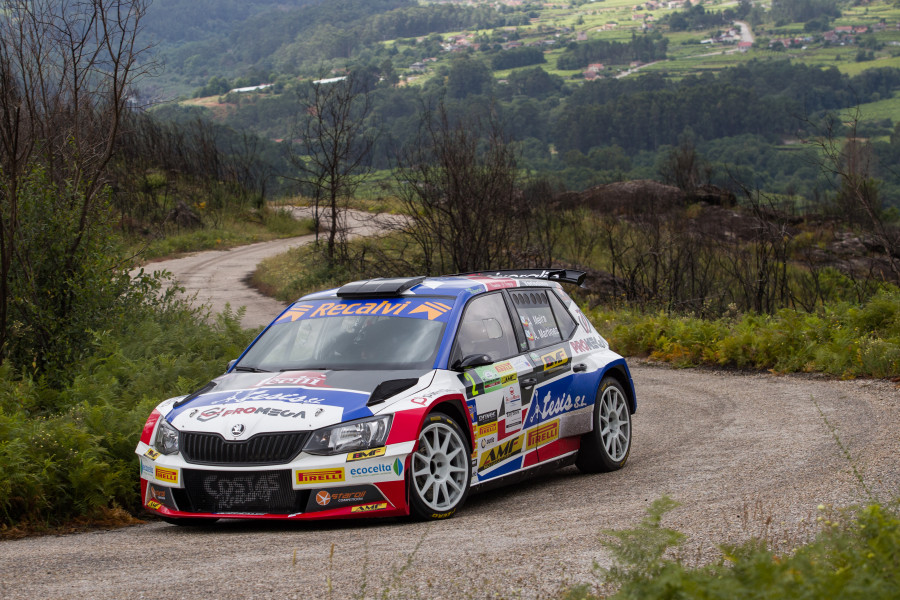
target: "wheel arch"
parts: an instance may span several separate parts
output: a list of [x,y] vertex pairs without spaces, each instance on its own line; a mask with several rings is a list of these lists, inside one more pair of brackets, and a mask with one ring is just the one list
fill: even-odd
[[458,398],[451,398],[446,400],[436,403],[429,408],[428,415],[437,411],[442,412],[455,421],[465,434],[470,450],[474,449],[475,443],[471,422],[465,418],[469,411],[462,408],[462,401]]
[[622,387],[626,395],[629,405],[630,413],[633,414],[636,412],[636,396],[631,376],[627,366],[623,359],[608,366],[604,371],[600,379],[601,383],[604,377],[613,377]]

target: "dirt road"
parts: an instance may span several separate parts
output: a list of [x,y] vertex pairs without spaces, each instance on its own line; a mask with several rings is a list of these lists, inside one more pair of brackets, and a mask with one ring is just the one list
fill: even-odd
[[[316,239],[314,235],[268,241],[230,249],[199,252],[180,258],[152,263],[144,268],[148,271],[164,269],[172,273],[176,281],[186,289],[188,295],[196,293],[198,302],[209,305],[214,314],[223,311],[227,303],[235,310],[242,306],[246,307],[246,312],[241,322],[244,327],[255,327],[268,324],[285,307],[284,303],[262,295],[247,284],[257,265],[266,258],[280,254],[291,248],[310,243]],[[376,215],[355,211],[348,211],[345,227],[349,237],[368,235],[385,228],[392,217],[388,215]],[[309,216],[309,209],[299,207],[292,210],[298,218]]]
[[[609,563],[597,540],[600,529],[629,527],[639,521],[650,502],[665,493],[682,503],[664,523],[689,535],[683,553],[692,560],[712,558],[717,544],[761,535],[782,549],[813,533],[818,503],[842,505],[865,501],[868,494],[850,469],[855,465],[870,493],[888,499],[900,489],[900,395],[891,383],[732,374],[637,365],[633,369],[640,407],[634,419],[635,442],[628,465],[617,473],[585,476],[570,468],[531,482],[474,496],[454,519],[434,523],[409,523],[401,520],[304,524],[225,522],[211,530],[181,528],[158,522],[120,530],[54,537],[40,537],[0,543],[0,597],[7,598],[278,598],[325,597],[330,583],[334,598],[348,598],[363,590],[368,598],[390,589],[392,597],[457,598],[464,597],[547,597],[562,584],[592,580],[592,562]],[[850,450],[852,464],[844,458],[833,434]]]
[[[90,598],[278,598],[387,596],[432,598],[547,597],[566,584],[593,581],[592,561],[608,566],[609,558],[597,540],[601,529],[634,526],[652,501],[666,493],[682,504],[664,522],[688,535],[682,554],[691,560],[708,560],[717,555],[716,545],[757,536],[784,550],[814,534],[818,504],[844,506],[873,498],[890,499],[900,490],[900,394],[891,382],[833,381],[810,377],[683,370],[632,362],[639,409],[634,418],[634,445],[628,465],[617,473],[585,476],[570,468],[530,482],[473,496],[454,519],[433,523],[411,523],[403,520],[306,523],[224,522],[209,530],[182,528],[159,522],[118,530],[0,542],[0,597],[9,599]],[[265,323],[276,311],[241,286],[248,266],[278,246],[262,244],[226,252],[205,254],[164,264],[202,298],[212,298],[213,306],[248,304],[247,325],[259,314]],[[851,455],[846,459],[835,437]]]

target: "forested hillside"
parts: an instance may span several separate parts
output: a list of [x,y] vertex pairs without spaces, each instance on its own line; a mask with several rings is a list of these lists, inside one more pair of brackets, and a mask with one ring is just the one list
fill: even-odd
[[[198,96],[202,113],[184,113],[170,108],[159,114],[184,121],[187,114],[201,114],[271,141],[292,138],[298,113],[297,94],[311,79],[359,72],[371,82],[373,109],[367,124],[377,142],[370,167],[388,169],[396,152],[414,137],[422,110],[444,101],[451,116],[476,110],[496,112],[516,142],[524,165],[553,177],[569,190],[634,178],[662,178],[660,167],[673,147],[689,139],[704,161],[708,181],[733,188],[743,185],[814,202],[834,187],[819,167],[815,150],[801,141],[825,133],[838,139],[850,133],[868,139],[869,174],[883,182],[880,195],[886,205],[900,204],[900,174],[892,166],[897,152],[891,103],[900,84],[899,31],[890,19],[900,20],[900,11],[879,2],[862,9],[832,0],[793,2],[720,4],[715,1],[670,7],[653,1],[640,6],[578,2],[518,3],[434,3],[411,0],[269,1],[206,4],[158,0],[148,14],[147,31],[161,40],[159,52],[166,60],[165,76],[153,83],[175,93]],[[266,84],[256,93],[228,93],[232,89]]]

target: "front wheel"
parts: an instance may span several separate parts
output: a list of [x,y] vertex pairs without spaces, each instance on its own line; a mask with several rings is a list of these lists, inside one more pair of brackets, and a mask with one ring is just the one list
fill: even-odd
[[609,472],[623,468],[629,454],[632,436],[631,415],[627,397],[620,383],[614,377],[604,377],[599,387],[593,413],[593,430],[582,437],[581,444],[576,460],[576,465],[582,472],[589,473]]
[[450,417],[438,412],[427,417],[418,439],[418,449],[412,456],[409,479],[410,493],[410,507],[412,515],[421,519],[433,520],[449,518],[462,506],[468,493],[471,476],[470,451],[460,426]]

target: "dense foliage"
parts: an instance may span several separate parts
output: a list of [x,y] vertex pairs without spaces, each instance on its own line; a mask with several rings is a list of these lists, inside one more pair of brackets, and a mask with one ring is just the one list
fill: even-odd
[[[33,528],[57,525],[76,517],[95,517],[114,506],[137,511],[140,499],[134,449],[145,419],[154,406],[167,396],[189,393],[224,370],[225,366],[249,341],[252,332],[241,330],[234,314],[221,315],[210,325],[195,312],[168,300],[152,306],[134,307],[132,311],[106,323],[106,328],[90,332],[78,361],[65,366],[65,383],[54,383],[47,379],[31,377],[8,362],[0,366],[0,470],[0,531],[23,524]],[[158,292],[150,285],[148,293]]]
[[697,317],[629,310],[610,311],[599,309],[592,313],[593,321],[617,351],[629,356],[647,356],[683,367],[703,365],[772,370],[778,372],[821,372],[840,377],[893,377],[900,372],[900,290],[893,288],[878,294],[862,304],[848,302],[834,303],[812,312],[784,308],[771,315],[741,314],[706,320]]
[[355,58],[379,42],[391,39],[424,36],[434,33],[467,29],[486,29],[526,23],[528,19],[521,13],[505,14],[488,5],[464,6],[448,3],[423,6],[412,0],[298,0],[287,3],[259,1],[240,6],[229,2],[222,7],[179,0],[164,0],[151,8],[149,31],[167,41],[161,50],[169,65],[170,75],[183,75],[191,78],[209,76],[233,77],[237,75],[252,78],[271,72],[314,75],[331,60]]
[[587,67],[590,63],[601,62],[616,64],[622,64],[632,61],[651,62],[665,58],[668,45],[668,39],[659,34],[638,36],[633,33],[631,41],[625,43],[597,40],[580,43],[572,43],[558,59],[557,66],[561,69],[577,69]]

